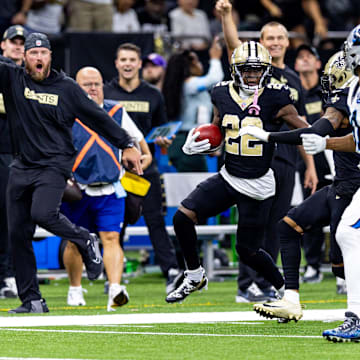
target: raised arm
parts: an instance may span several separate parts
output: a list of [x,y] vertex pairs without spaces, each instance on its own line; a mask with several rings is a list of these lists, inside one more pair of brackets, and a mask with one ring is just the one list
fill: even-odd
[[218,0],[216,4],[216,10],[220,13],[221,17],[222,26],[224,37],[228,52],[228,56],[230,59],[232,52],[233,54],[234,49],[241,45],[241,41],[238,37],[238,34],[236,26],[232,16],[232,6],[229,0]]

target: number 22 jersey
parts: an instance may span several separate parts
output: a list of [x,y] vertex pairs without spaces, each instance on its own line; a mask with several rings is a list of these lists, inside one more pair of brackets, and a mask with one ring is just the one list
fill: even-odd
[[[252,95],[245,99],[240,96],[238,91],[235,89],[233,81],[218,83],[212,90],[211,96],[214,106],[218,109],[221,127],[223,131],[225,142],[225,169],[231,175],[238,178],[253,179],[261,177],[267,173],[270,167],[275,145],[272,143],[265,143],[249,135],[239,136],[240,128],[250,125],[259,127],[269,132],[278,131],[283,123],[281,119],[275,119],[279,111],[285,106],[293,103],[288,86],[281,84],[269,84],[258,91],[257,99]],[[258,112],[253,106],[257,105]]]

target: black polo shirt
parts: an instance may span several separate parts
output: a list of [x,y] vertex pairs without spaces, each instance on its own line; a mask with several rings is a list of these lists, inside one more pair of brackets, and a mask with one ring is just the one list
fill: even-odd
[[[296,72],[291,69],[286,65],[284,69],[279,68],[273,66],[272,75],[270,82],[273,83],[280,83],[288,85],[296,108],[300,116],[306,116],[305,106],[304,99],[303,90],[300,79]],[[282,160],[286,162],[291,166],[295,167],[297,160],[297,147],[292,145],[282,144],[277,144],[277,147],[275,151],[274,157]],[[281,127],[280,131],[287,131],[291,129],[285,124]]]

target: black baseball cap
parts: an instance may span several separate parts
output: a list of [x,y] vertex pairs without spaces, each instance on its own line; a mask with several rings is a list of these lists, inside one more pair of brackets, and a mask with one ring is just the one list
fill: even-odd
[[301,44],[296,50],[296,58],[299,55],[300,51],[305,50],[307,50],[308,51],[318,59],[320,60],[320,57],[318,52],[315,47],[312,46],[307,44]]
[[25,40],[27,36],[27,31],[23,26],[19,25],[12,25],[14,26],[10,26],[4,33],[3,36],[3,40],[7,40],[8,39],[10,40],[16,38],[14,37],[19,37],[24,39]]
[[33,48],[39,47],[43,47],[48,49],[51,50],[51,47],[50,42],[48,38],[45,34],[41,33],[30,33],[26,38],[24,46],[25,50],[26,51]]

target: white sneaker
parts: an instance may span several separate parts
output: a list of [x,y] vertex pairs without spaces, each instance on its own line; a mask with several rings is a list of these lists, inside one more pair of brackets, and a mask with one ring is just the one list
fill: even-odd
[[18,296],[17,286],[16,285],[16,281],[14,277],[7,277],[9,278],[5,278],[4,281],[6,285],[11,291],[15,298],[16,297]]
[[254,311],[267,318],[280,318],[289,320],[293,320],[296,322],[301,319],[303,315],[302,308],[301,304],[296,304],[289,301],[284,298],[283,299],[276,301],[264,303],[254,304],[253,308]]
[[83,294],[83,293],[87,293],[87,290],[82,288],[81,286],[79,287],[69,287],[67,298],[67,304],[71,306],[85,306],[86,304]]
[[129,300],[129,296],[126,290],[126,287],[118,284],[111,284],[111,285],[109,289],[109,294],[108,298],[107,311],[115,311],[115,308],[118,307],[122,306],[128,303]]

